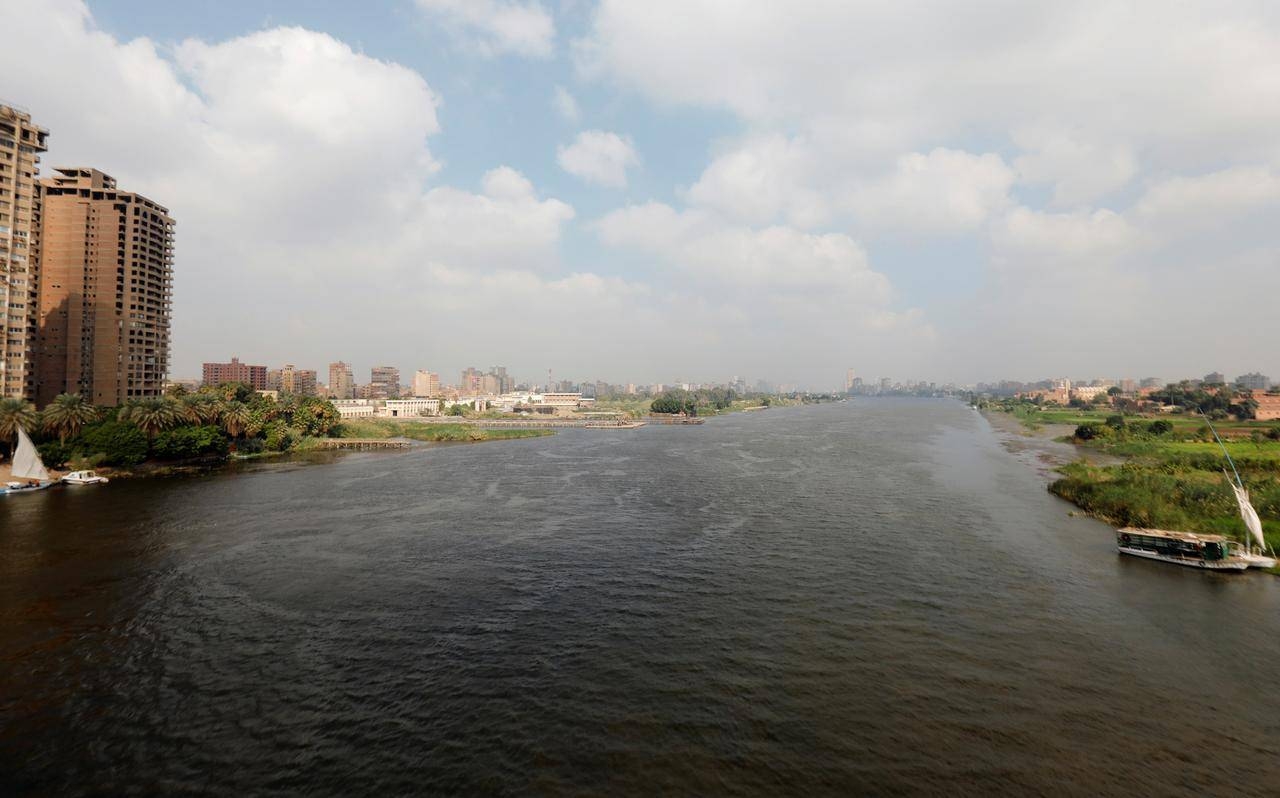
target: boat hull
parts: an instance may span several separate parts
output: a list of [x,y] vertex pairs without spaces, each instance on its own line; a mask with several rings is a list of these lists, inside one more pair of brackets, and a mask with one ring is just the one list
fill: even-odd
[[1248,567],[1264,569],[1271,569],[1276,567],[1278,563],[1276,558],[1263,555],[1253,554],[1240,554],[1239,556],[1246,561]]
[[32,493],[50,488],[57,483],[52,481],[49,481],[33,486],[10,487],[6,485],[0,485],[0,495]]
[[1213,561],[1201,559],[1177,557],[1158,553],[1143,549],[1121,546],[1117,546],[1118,553],[1149,559],[1205,570],[1240,572],[1246,570],[1250,564],[1243,559],[1233,558]]

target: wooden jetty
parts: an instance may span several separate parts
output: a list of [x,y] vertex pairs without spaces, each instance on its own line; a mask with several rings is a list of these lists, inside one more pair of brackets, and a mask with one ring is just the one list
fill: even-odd
[[333,450],[377,450],[410,448],[411,441],[403,439],[359,439],[327,438],[318,441],[318,448]]

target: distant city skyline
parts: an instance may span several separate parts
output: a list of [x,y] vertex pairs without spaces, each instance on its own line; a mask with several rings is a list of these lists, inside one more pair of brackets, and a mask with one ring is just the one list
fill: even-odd
[[766,5],[747,15],[710,2],[491,2],[480,15],[455,2],[384,0],[354,14],[327,3],[226,1],[214,15],[121,0],[0,0],[0,15],[17,32],[0,47],[0,98],[26,108],[53,136],[40,176],[63,164],[99,164],[132,190],[162,200],[178,221],[170,376],[198,376],[201,363],[255,350],[254,362],[306,364],[322,373],[333,359],[447,373],[500,359],[528,380],[543,371],[650,382],[681,375],[763,375],[782,383],[840,387],[844,370],[965,382],[1069,373],[1168,374],[1280,372],[1279,270],[1280,106],[1271,77],[1280,67],[1280,19],[1254,3],[1004,4],[988,26],[964,6]]

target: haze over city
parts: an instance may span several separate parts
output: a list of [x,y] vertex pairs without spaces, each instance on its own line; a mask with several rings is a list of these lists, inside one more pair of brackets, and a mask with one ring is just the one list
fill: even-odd
[[[198,377],[201,362],[237,355],[254,362],[393,364],[454,374],[466,365],[505,362],[523,379],[556,373],[609,380],[725,379],[738,373],[815,386],[835,386],[849,364],[866,374],[949,381],[1077,375],[1198,375],[1208,370],[1280,372],[1268,345],[1279,337],[1276,211],[1280,210],[1280,20],[1261,3],[922,4],[753,4],[729,14],[712,2],[389,2],[339,7],[298,2],[229,2],[198,11],[183,4],[4,0],[0,13],[17,36],[0,51],[0,98],[27,108],[52,134],[44,165],[101,165],[131,189],[164,202],[177,222],[172,377]],[[1248,321],[1227,347],[1216,333]]]

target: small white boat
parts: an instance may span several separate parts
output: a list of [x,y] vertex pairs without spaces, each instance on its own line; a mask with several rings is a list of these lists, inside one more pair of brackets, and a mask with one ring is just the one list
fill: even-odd
[[0,487],[0,494],[14,494],[32,492],[46,489],[58,483],[51,479],[33,443],[23,429],[18,427],[18,445],[14,453],[10,476],[16,479]]
[[93,470],[83,470],[81,471],[74,471],[64,476],[61,481],[65,483],[77,485],[106,484],[109,482],[108,478],[98,475]]

